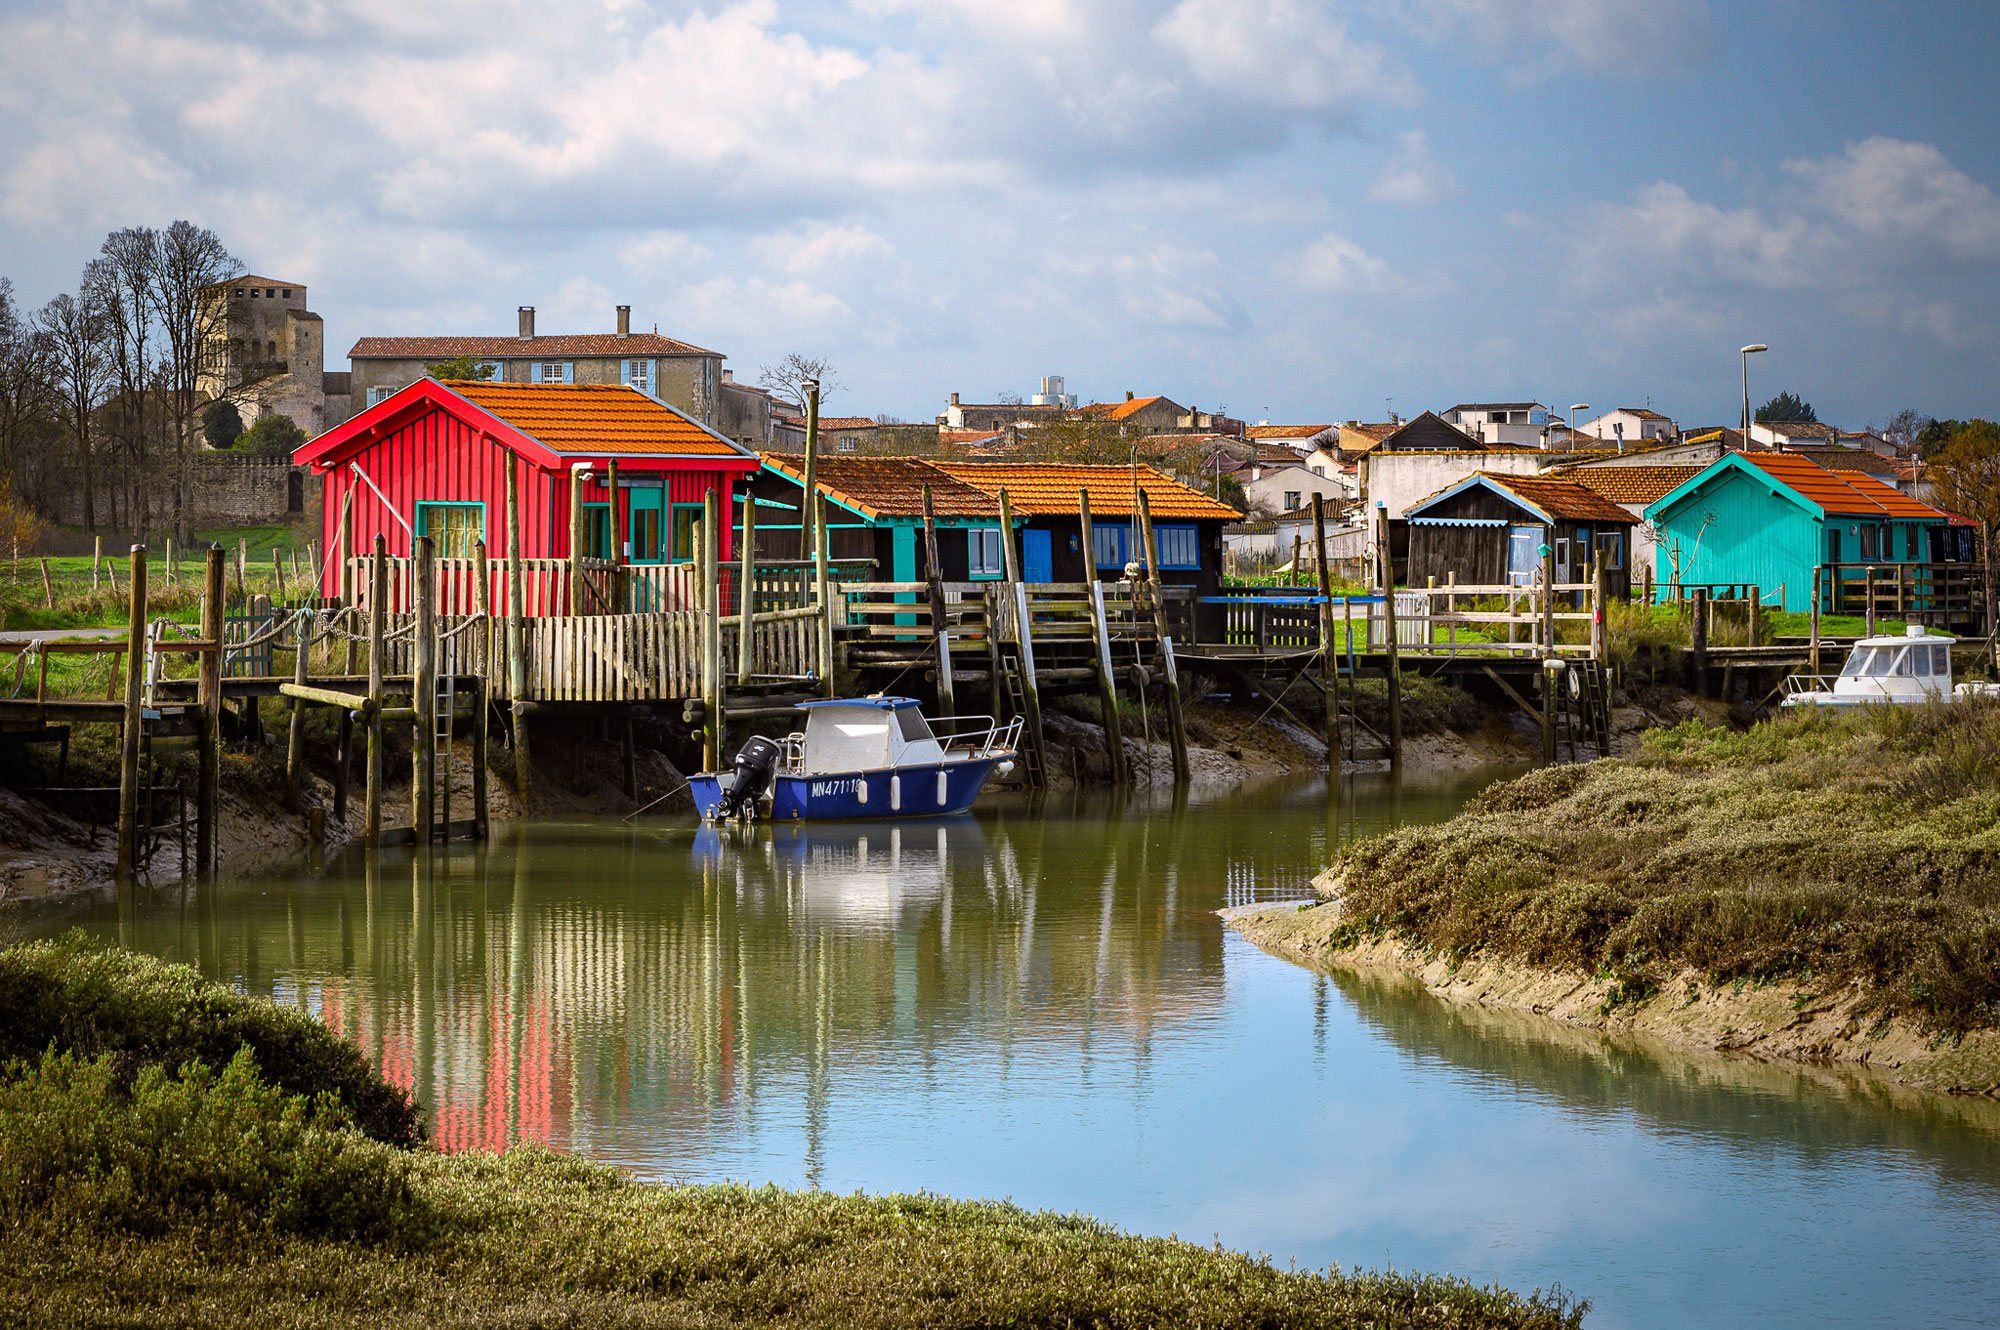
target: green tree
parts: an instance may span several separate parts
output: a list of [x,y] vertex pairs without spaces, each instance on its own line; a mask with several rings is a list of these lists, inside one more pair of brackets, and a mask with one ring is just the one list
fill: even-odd
[[264,456],[289,456],[308,440],[304,431],[288,417],[274,413],[264,416],[237,440],[238,451]]
[[1977,523],[1984,574],[1988,631],[1995,622],[1996,531],[2000,531],[2000,426],[1989,420],[1976,419],[1960,423],[1930,461],[1929,473],[1939,505]]
[[1784,391],[1771,399],[1757,409],[1754,418],[1758,423],[1817,423],[1818,418],[1811,404],[1790,391]]
[[466,355],[426,364],[425,369],[428,376],[441,381],[451,380],[460,381],[483,381],[492,378],[494,369],[492,364],[475,361]]
[[213,403],[203,415],[203,429],[204,437],[210,446],[219,450],[231,448],[246,430],[239,411],[233,403],[225,400]]

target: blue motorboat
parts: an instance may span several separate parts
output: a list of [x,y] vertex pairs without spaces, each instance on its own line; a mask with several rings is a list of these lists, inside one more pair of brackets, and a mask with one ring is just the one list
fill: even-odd
[[797,704],[805,719],[804,729],[779,740],[755,736],[739,751],[730,770],[697,774],[689,783],[697,809],[705,822],[763,815],[781,822],[924,817],[965,813],[991,776],[1008,774],[1015,759],[1022,722],[1018,717],[1004,725],[987,716],[926,719],[916,699],[873,695],[865,698],[815,700]]

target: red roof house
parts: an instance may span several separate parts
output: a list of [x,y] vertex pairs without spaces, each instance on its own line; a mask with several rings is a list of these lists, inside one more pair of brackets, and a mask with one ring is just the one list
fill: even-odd
[[[506,478],[511,466],[518,485],[522,558],[568,558],[571,553],[569,512],[572,486],[581,485],[588,556],[611,557],[614,531],[630,564],[686,563],[694,556],[694,534],[705,495],[714,489],[723,505],[759,464],[756,455],[645,392],[626,386],[439,381],[425,377],[300,447],[293,461],[324,476],[323,549],[338,557],[327,559],[322,594],[337,593],[340,558],[367,552],[380,533],[390,554],[408,556],[415,536],[431,536],[441,557],[468,557],[475,541],[484,540],[495,563],[506,555]],[[618,463],[619,493],[614,510],[607,484],[610,462]],[[719,524],[726,559],[731,522]],[[351,506],[351,521],[342,532],[343,511]]]

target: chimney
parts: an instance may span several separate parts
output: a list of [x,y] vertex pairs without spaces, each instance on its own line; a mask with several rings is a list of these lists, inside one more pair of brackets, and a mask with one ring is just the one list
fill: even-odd
[[524,341],[533,339],[535,335],[535,308],[531,306],[520,306],[518,310],[518,338]]
[[956,391],[952,391],[949,397],[949,405],[956,406],[960,405],[960,394]]
[[721,371],[722,382],[728,384],[734,382],[733,374],[733,370],[725,368]]
[[1127,388],[1124,395],[1124,400],[1128,402],[1134,400],[1135,394],[1133,390]]
[[629,337],[630,333],[630,319],[631,307],[627,305],[617,305],[616,310],[616,335],[621,338]]

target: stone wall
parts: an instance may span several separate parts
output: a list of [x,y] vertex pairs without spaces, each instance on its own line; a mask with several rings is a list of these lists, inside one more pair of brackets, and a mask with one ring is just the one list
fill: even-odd
[[[193,526],[200,527],[276,524],[302,520],[316,527],[321,510],[322,479],[282,458],[205,453],[196,457],[193,468],[191,494]],[[170,458],[157,468],[149,507],[157,519],[173,511],[173,468]],[[55,518],[63,524],[76,525],[82,522],[81,492],[71,489]],[[97,510],[101,521],[106,521],[111,511],[108,496],[100,493]]]

